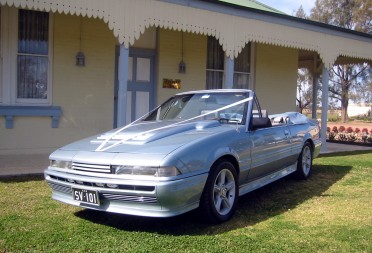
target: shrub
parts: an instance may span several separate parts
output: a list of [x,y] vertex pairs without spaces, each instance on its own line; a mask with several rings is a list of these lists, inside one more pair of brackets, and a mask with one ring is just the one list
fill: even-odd
[[372,134],[372,128],[370,131],[370,134]]
[[344,126],[340,126],[338,130],[340,131],[338,132],[342,132],[341,133],[345,131],[345,127]]
[[363,128],[362,131],[362,133],[368,133],[368,129],[367,128]]
[[368,134],[367,132],[363,131],[362,134],[362,140],[365,144],[367,142]]
[[341,141],[347,141],[348,139],[347,135],[343,133],[341,133],[338,135],[338,139]]
[[329,133],[331,131],[329,126],[328,128],[327,126],[327,132]]
[[355,128],[355,133],[358,133],[356,134],[360,133],[360,129],[359,128]]
[[332,132],[330,132],[328,136],[330,141],[334,141],[336,138],[336,133]]
[[354,131],[352,127],[348,127],[346,130],[347,133],[352,133]]
[[353,117],[348,118],[350,119],[357,120],[361,121],[370,122],[372,121],[372,117],[369,113],[366,115],[361,115]]
[[351,133],[347,135],[347,141],[351,142],[355,142],[357,139],[357,134],[353,133]]
[[372,143],[372,136],[370,136],[367,138],[367,142]]
[[337,122],[340,120],[336,117],[329,117],[328,120],[328,122]]
[[328,122],[338,122],[340,119],[337,112],[335,113],[330,113],[326,116],[328,116],[327,118]]
[[[337,133],[338,133],[338,129],[337,126],[335,126],[332,128],[332,132]],[[368,133],[368,130],[367,131]]]

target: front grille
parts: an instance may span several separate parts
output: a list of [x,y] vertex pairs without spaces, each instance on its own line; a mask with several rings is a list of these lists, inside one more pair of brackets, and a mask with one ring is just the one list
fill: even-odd
[[72,194],[72,192],[71,187],[69,187],[57,184],[52,182],[48,182],[49,186],[55,191],[62,192],[68,194]]
[[111,173],[111,169],[110,165],[106,165],[90,164],[73,162],[72,164],[72,168],[73,170],[89,172],[100,173],[110,174]]
[[157,203],[157,201],[156,197],[137,196],[125,195],[119,194],[115,194],[103,193],[99,195],[102,196],[103,199],[116,200],[130,202],[151,203]]
[[113,189],[127,190],[136,191],[144,191],[151,192],[155,190],[155,186],[150,186],[134,185],[114,184],[118,186],[116,187],[112,187],[110,183],[95,183],[77,180],[68,179],[63,177],[53,176],[55,175],[49,175],[50,177],[51,178],[58,181],[65,182],[78,185],[90,186],[98,188]]
[[[129,202],[144,203],[153,204],[157,203],[157,197],[141,196],[130,195],[122,194],[100,193],[99,194],[100,199],[105,200],[109,200],[120,201]],[[51,182],[48,182],[49,186],[55,191],[61,192],[67,194],[72,195],[72,192],[71,187],[66,186]]]

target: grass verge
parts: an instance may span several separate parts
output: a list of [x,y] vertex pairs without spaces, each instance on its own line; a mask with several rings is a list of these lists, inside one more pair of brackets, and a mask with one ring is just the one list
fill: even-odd
[[290,178],[286,178],[240,198],[237,211],[233,219],[225,223],[212,226],[204,223],[196,210],[177,217],[164,219],[147,218],[114,214],[92,211],[66,205],[50,199],[50,190],[42,177],[23,177],[0,179],[0,252],[372,252],[372,153],[363,151],[348,153],[328,154],[314,160],[313,176],[305,181],[297,181]]

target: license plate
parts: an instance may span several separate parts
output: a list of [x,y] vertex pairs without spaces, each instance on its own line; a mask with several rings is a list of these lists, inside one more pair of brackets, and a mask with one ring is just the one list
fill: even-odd
[[99,198],[97,191],[95,191],[83,189],[72,188],[72,191],[74,200],[84,203],[86,203],[94,205],[100,205]]

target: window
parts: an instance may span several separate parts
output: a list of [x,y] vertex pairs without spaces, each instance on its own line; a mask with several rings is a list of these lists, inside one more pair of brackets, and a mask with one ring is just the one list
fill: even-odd
[[[225,54],[222,47],[219,43],[218,40],[211,36],[208,37],[207,52],[206,81],[206,89],[216,89],[223,88],[224,68],[225,58]],[[248,89],[249,87],[250,68],[251,62],[251,45],[249,42],[243,49],[236,59],[234,59],[234,81],[233,88],[240,89]]]
[[[0,102],[9,105],[51,105],[51,77],[50,73],[51,65],[50,55],[51,51],[51,19],[49,13],[44,12],[18,9],[7,7],[2,7],[1,12],[1,25],[2,31],[0,41],[2,46],[3,62],[9,62],[9,64],[2,64],[0,72],[5,74],[2,76],[0,86],[3,85],[3,93],[0,93]],[[18,29],[11,29],[15,27]]]
[[224,63],[225,55],[221,45],[219,43],[214,37],[208,37],[207,51],[207,55],[206,78],[206,88],[209,89],[219,89],[223,87],[224,65]]
[[43,100],[48,99],[48,38],[49,17],[48,13],[35,11],[19,10],[18,23],[18,44],[17,67],[17,99],[38,99]]
[[235,57],[234,64],[234,83],[233,88],[240,89],[248,89],[249,87],[250,67],[250,44],[247,44],[240,53],[236,59]]

